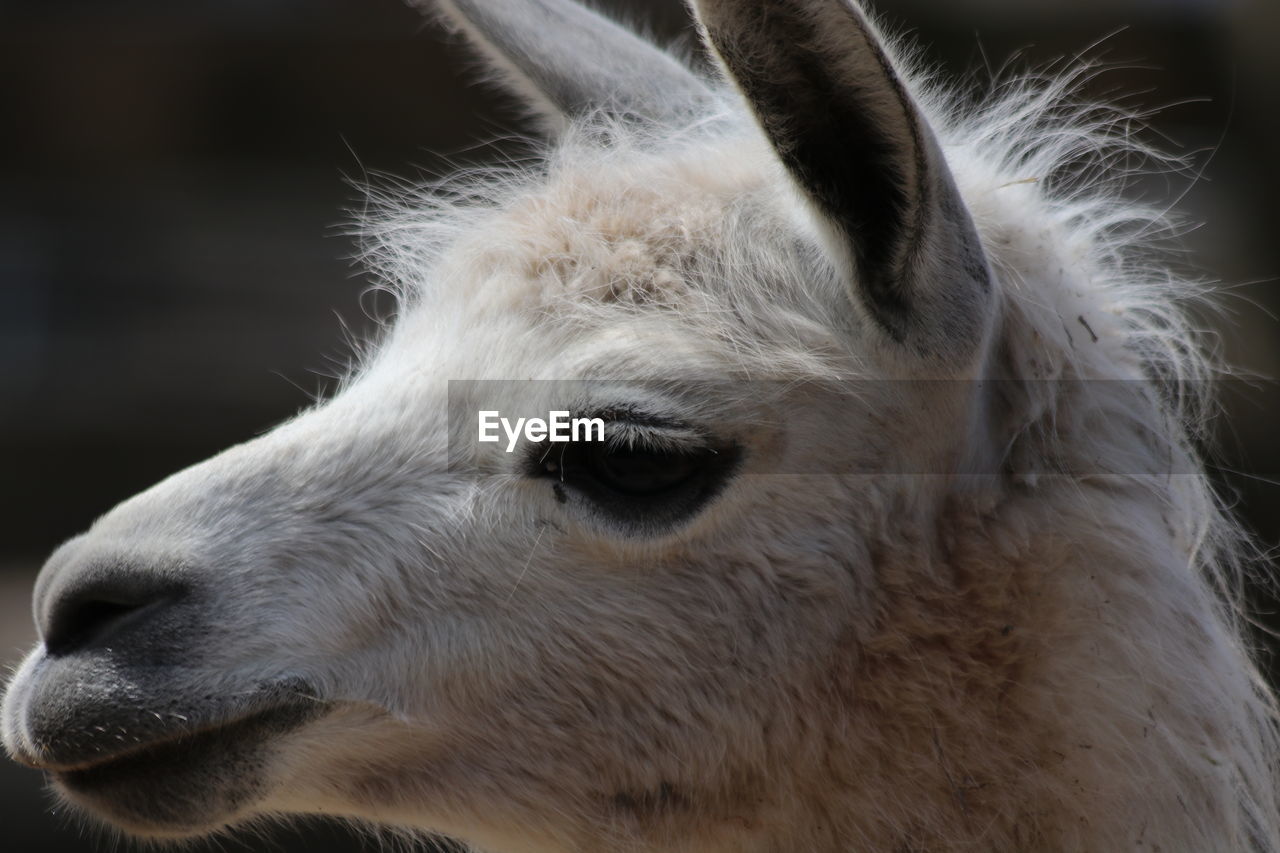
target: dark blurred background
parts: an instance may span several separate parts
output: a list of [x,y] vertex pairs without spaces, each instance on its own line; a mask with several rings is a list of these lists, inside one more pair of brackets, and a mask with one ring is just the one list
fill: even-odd
[[[0,662],[15,663],[33,638],[28,601],[33,576],[50,549],[129,494],[228,445],[250,438],[304,406],[345,363],[344,334],[368,334],[368,279],[348,261],[354,244],[342,233],[361,197],[347,182],[383,172],[414,179],[493,157],[494,148],[476,145],[523,129],[501,98],[474,84],[471,57],[396,0],[0,0],[0,435],[4,480],[0,506]],[[1137,189],[1173,201],[1200,226],[1182,239],[1197,269],[1232,288],[1222,340],[1230,360],[1265,378],[1280,376],[1280,238],[1274,201],[1280,196],[1280,2],[1268,0],[883,0],[876,7],[891,25],[917,38],[930,61],[981,86],[1013,56],[1015,69],[1081,53],[1120,65],[1092,84],[1091,93],[1141,109],[1166,106],[1151,122],[1164,147],[1191,155],[1199,180],[1174,174]],[[1230,398],[1221,482],[1266,545],[1280,543],[1280,419],[1273,387]],[[7,851],[84,851],[112,849],[107,835],[77,828],[43,791],[40,775],[0,760],[0,845]],[[221,845],[224,849],[355,850],[379,846],[333,827],[313,826]],[[678,0],[609,3],[665,37],[689,36]]]

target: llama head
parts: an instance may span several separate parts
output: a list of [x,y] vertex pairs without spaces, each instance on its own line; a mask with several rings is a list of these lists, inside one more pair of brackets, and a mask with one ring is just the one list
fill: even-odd
[[[138,835],[197,835],[266,814],[330,814],[445,832],[497,850],[747,849],[765,825],[794,826],[796,805],[856,767],[829,765],[858,744],[846,715],[859,649],[878,640],[877,543],[943,512],[962,469],[991,450],[975,446],[988,416],[969,382],[872,382],[852,398],[827,392],[847,379],[950,380],[980,377],[989,362],[999,296],[981,242],[934,134],[866,18],[845,0],[702,0],[694,4],[704,39],[732,87],[709,84],[661,51],[568,0],[439,0],[446,23],[466,33],[557,137],[544,170],[480,187],[481,205],[419,198],[379,223],[379,260],[404,289],[400,314],[376,352],[335,397],[265,435],[178,474],[117,507],[51,557],[35,589],[41,641],[8,687],[3,714],[4,743],[17,760],[49,771],[69,800]],[[521,417],[561,410],[601,418],[614,440],[605,444],[475,441],[480,409]],[[812,839],[837,831],[834,817],[810,814]]]

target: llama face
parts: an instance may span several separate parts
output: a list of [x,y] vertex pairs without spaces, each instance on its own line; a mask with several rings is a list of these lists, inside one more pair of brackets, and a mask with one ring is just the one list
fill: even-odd
[[[712,220],[678,245],[661,224],[704,216],[681,208],[682,170],[656,165],[630,188],[587,181],[608,196],[583,202],[577,174],[494,220],[442,261],[436,289],[408,311],[361,375],[336,398],[264,436],[187,470],[118,507],[50,560],[36,597],[46,644],[29,659],[8,697],[5,731],[19,758],[52,769],[69,798],[133,832],[158,835],[198,833],[261,811],[318,811],[404,820],[498,843],[573,805],[572,829],[586,837],[616,823],[628,833],[676,834],[686,820],[749,795],[787,742],[758,743],[760,729],[786,717],[787,691],[808,690],[866,595],[857,537],[829,520],[832,505],[853,516],[875,494],[819,473],[831,463],[869,472],[894,463],[884,440],[909,401],[880,400],[858,412],[785,377],[808,357],[811,376],[837,376],[836,351],[812,318],[774,318],[773,342],[763,319],[725,328],[731,287],[692,289],[685,269],[726,253],[722,225]],[[565,454],[523,441],[513,450],[474,442],[475,412],[488,406],[503,412],[604,412],[657,460],[659,477],[678,459],[689,465],[654,489],[598,482],[589,447],[573,446]],[[528,223],[528,240],[510,237],[531,208],[550,225],[578,214],[565,199],[662,231],[654,244],[619,223],[615,232],[576,226],[544,243],[542,223]],[[57,617],[59,602],[114,588],[144,568],[137,595],[156,598],[131,618],[116,619],[110,601]],[[209,733],[102,763],[97,754],[195,729]],[[756,342],[762,379],[741,380],[742,356],[729,343],[749,336]],[[790,328],[810,329],[813,351],[832,349],[826,363],[783,343]],[[866,438],[851,449],[844,434],[823,426],[851,416],[864,418]],[[758,198],[757,183],[720,188],[720,209]],[[750,246],[774,239],[780,224],[756,210],[769,224]],[[656,185],[674,204],[665,211],[644,193]],[[724,773],[737,776],[744,790],[725,790]],[[705,204],[706,182],[688,203]],[[639,196],[635,210],[616,200]]]
[[[917,486],[909,498],[864,477],[827,477],[830,468],[864,474],[953,469],[967,442],[971,403],[963,393],[932,395],[921,423],[923,394],[903,385],[854,401],[823,394],[823,382],[862,377],[972,376],[982,363],[991,297],[985,261],[937,147],[858,12],[833,2],[779,3],[771,25],[801,29],[764,45],[746,3],[703,3],[703,27],[764,133],[686,70],[596,16],[568,3],[535,4],[565,21],[564,38],[643,57],[648,76],[589,97],[577,53],[511,35],[553,33],[514,4],[448,4],[455,22],[507,57],[555,112],[585,100],[623,116],[563,143],[548,177],[514,190],[465,229],[422,270],[384,344],[339,396],[266,435],[183,472],[118,507],[52,557],[35,592],[42,642],[15,677],[4,706],[4,741],[18,760],[49,770],[71,801],[136,834],[188,836],[266,813],[340,814],[445,831],[499,849],[599,849],[626,838],[660,845],[742,821],[804,733],[795,697],[820,695],[868,617],[865,530],[897,502],[934,500]],[[607,448],[480,445],[469,440],[480,408],[524,414],[564,409],[599,415],[628,438]],[[821,26],[845,37],[829,44],[831,91],[850,94],[823,108],[835,125],[805,125],[814,95],[796,78],[798,57],[768,52]],[[855,165],[831,162],[831,144],[852,134],[863,145]],[[657,145],[650,125],[680,127],[687,141]],[[712,129],[688,129],[700,109]]]

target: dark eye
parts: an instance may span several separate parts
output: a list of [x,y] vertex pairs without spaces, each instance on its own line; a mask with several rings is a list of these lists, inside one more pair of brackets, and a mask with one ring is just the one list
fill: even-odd
[[534,448],[538,455],[529,461],[532,475],[551,481],[560,501],[575,501],[632,533],[658,533],[697,513],[723,486],[736,466],[740,454],[736,446],[659,447],[641,442],[622,444],[607,442],[544,443]]
[[705,459],[705,453],[648,449],[641,447],[612,447],[605,443],[595,443],[586,461],[586,470],[601,484],[628,495],[649,495],[678,486],[696,473]]

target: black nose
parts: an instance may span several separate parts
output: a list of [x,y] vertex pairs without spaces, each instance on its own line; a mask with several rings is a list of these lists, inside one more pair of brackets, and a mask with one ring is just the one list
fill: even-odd
[[37,592],[37,616],[47,653],[54,656],[70,654],[111,641],[151,618],[183,595],[185,587],[168,571],[134,563],[74,561],[70,564],[45,569],[54,574]]

